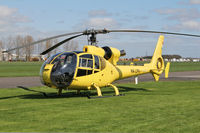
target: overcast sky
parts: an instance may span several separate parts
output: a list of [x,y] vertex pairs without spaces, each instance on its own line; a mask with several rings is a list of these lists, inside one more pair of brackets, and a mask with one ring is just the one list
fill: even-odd
[[[20,35],[31,35],[35,38],[41,38],[64,33],[77,31],[81,31],[92,28],[123,29],[157,30],[175,32],[179,32],[196,34],[200,34],[200,0],[125,0],[0,0],[0,37]],[[153,53],[159,34],[127,33],[110,33],[110,34],[98,36],[99,46],[107,45],[121,49],[125,49],[127,52],[127,57],[132,57],[150,55]],[[163,54],[179,54],[184,57],[200,57],[200,38],[184,37],[165,35],[165,40],[163,50]],[[78,40],[81,51],[83,45],[86,44],[86,37],[82,37]]]

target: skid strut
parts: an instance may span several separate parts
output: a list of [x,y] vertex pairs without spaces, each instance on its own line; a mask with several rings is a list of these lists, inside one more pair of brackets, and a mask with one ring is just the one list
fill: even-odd
[[112,84],[108,84],[108,86],[112,87],[115,91],[115,96],[119,96],[119,91],[117,87]]
[[95,84],[93,84],[93,86],[97,91],[98,96],[102,96],[101,90],[100,87]]
[[58,91],[58,96],[61,96],[62,94],[62,88],[59,88]]
[[92,99],[101,98],[111,97],[116,96],[124,96],[124,94],[119,94],[119,91],[117,87],[112,84],[110,84],[106,85],[112,87],[115,91],[115,95],[103,96],[102,97],[102,93],[100,87],[93,83],[92,86],[93,87],[97,90],[97,92],[98,96],[96,97],[91,97],[88,95],[87,94],[88,99]]

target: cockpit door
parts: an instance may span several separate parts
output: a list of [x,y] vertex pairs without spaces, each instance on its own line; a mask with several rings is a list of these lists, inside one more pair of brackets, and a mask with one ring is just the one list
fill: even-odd
[[90,54],[82,54],[84,55],[80,55],[79,58],[79,63],[77,71],[76,77],[79,77],[88,75],[96,73],[100,71],[100,60],[98,56]]
[[93,73],[93,56],[90,54],[82,54],[84,55],[80,55],[79,58],[79,63],[77,72],[76,77],[79,77],[89,75]]

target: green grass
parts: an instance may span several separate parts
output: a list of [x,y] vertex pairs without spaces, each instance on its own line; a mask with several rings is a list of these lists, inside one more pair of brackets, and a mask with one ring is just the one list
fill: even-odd
[[[40,66],[41,68],[42,62],[0,62],[0,77],[14,77],[31,76],[39,76]],[[200,71],[200,62],[195,62],[197,63],[191,62],[173,62],[171,63],[170,72],[185,71]],[[139,65],[140,65],[144,63],[145,62],[136,62],[138,66]],[[131,62],[126,62],[126,64],[129,64]],[[121,64],[125,64],[122,62],[118,63]]]
[[200,71],[200,62],[172,62],[170,67],[170,71],[172,72],[187,71]]
[[[77,96],[73,97],[72,92],[65,93],[65,95],[69,94],[68,97],[54,98],[46,98],[40,94],[33,92],[29,92],[18,89],[0,89],[0,132],[129,132],[156,133],[154,132],[163,133],[196,133],[200,132],[200,88],[200,81],[185,81],[183,82],[144,82],[137,85],[131,84],[122,84],[118,85],[121,93],[125,94],[125,96],[117,97],[93,99],[88,99],[85,97],[81,97]],[[113,90],[109,88],[103,88],[103,95],[113,95]],[[36,90],[47,91],[51,93],[56,91],[54,89],[50,89],[43,87],[38,88],[32,88]],[[92,94],[96,94],[93,91]]]
[[0,77],[14,77],[31,76],[39,76],[40,66],[41,68],[42,62],[0,62]]

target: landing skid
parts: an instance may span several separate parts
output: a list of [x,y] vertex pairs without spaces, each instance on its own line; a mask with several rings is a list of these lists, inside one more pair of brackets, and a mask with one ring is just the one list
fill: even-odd
[[38,91],[29,89],[29,88],[21,86],[16,86],[19,88],[23,89],[27,91],[37,92],[42,94],[46,97],[50,97],[44,92]]
[[93,97],[92,95],[92,97],[88,95],[87,94],[88,99],[92,99],[103,98],[113,97],[120,96],[125,96],[125,94],[120,94],[118,95],[114,95],[102,96]]
[[[20,88],[27,91],[36,92],[41,94],[45,97],[50,98],[55,98],[64,97],[64,96],[60,94],[60,96],[58,92],[58,95],[49,95],[51,96],[48,95],[44,92],[30,89],[26,87],[22,86],[17,86],[17,88]],[[77,97],[77,95],[85,97],[88,97],[89,96],[88,92],[87,94],[83,93],[84,94],[81,93],[79,94],[75,94]]]
[[[78,95],[86,97],[89,99],[104,98],[112,97],[121,96],[125,96],[125,94],[114,95],[102,96],[95,96],[97,97],[93,96],[95,97],[89,95],[87,92],[87,94],[83,93],[84,94],[81,93]],[[56,97],[62,97],[62,95],[58,96],[60,95],[56,95],[52,96],[53,95],[49,96],[45,93],[45,92],[33,90],[23,86],[17,86],[17,87],[27,91],[35,92],[40,93],[44,96],[48,98],[49,98],[53,97],[51,98]]]

